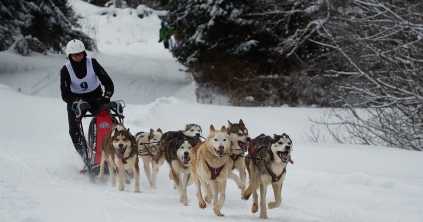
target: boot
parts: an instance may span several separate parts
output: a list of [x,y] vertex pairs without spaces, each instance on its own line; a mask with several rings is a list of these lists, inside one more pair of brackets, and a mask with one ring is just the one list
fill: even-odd
[[84,139],[79,131],[74,131],[76,132],[70,132],[71,138],[74,146],[76,150],[81,157],[86,166],[88,162],[87,155],[88,148],[86,143]]
[[76,150],[81,157],[83,161],[85,164],[86,166],[88,162],[87,155],[87,151],[86,146],[84,141],[81,145],[81,143],[77,144],[74,144],[74,146]]

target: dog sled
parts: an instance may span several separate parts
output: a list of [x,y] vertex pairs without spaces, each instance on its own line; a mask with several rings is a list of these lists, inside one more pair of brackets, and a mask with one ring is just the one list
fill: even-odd
[[[100,169],[100,165],[102,152],[102,147],[103,137],[111,131],[112,124],[122,123],[124,118],[123,111],[125,104],[122,100],[112,101],[107,104],[104,104],[101,111],[97,115],[87,114],[87,112],[91,107],[89,103],[81,100],[81,101],[74,102],[72,107],[75,111],[77,124],[85,141],[85,151],[87,161],[84,169],[79,172],[83,174],[88,172],[91,180],[95,182],[95,176],[99,174]],[[82,118],[86,118],[87,117],[92,117],[89,126],[87,138],[85,136],[84,130],[82,122]],[[108,168],[104,171],[108,174]]]

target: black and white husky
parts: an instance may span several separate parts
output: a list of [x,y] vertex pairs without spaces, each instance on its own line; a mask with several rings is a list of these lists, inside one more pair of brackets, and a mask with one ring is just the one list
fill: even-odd
[[282,200],[281,194],[283,182],[286,176],[286,168],[289,161],[292,165],[291,154],[293,150],[293,145],[292,141],[288,135],[284,133],[281,135],[275,135],[272,137],[261,134],[253,140],[254,146],[250,146],[248,154],[245,159],[246,164],[249,175],[249,186],[244,194],[244,199],[248,199],[251,194],[253,194],[253,199],[252,212],[254,213],[258,211],[258,200],[257,189],[260,188],[260,219],[267,219],[266,203],[266,192],[268,185],[272,185],[275,201],[268,204],[269,210],[277,207],[281,204]]
[[[184,130],[174,131],[169,131],[163,134],[161,138],[160,142],[158,145],[155,160],[156,164],[153,168],[153,173],[154,177],[159,171],[159,168],[163,165],[166,159],[165,154],[166,153],[168,149],[177,149],[177,148],[170,144],[172,140],[173,142],[181,133],[187,137],[192,138],[198,143],[201,142],[201,139],[203,135],[201,126],[196,124],[187,124]],[[171,170],[169,173],[169,177],[171,180],[173,179]],[[176,185],[175,183],[175,187],[176,189]]]

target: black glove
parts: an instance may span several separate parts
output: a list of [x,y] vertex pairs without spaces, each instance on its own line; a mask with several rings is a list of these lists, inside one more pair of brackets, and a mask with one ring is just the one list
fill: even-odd
[[110,97],[106,95],[101,98],[101,102],[102,104],[106,104],[110,103]]
[[158,42],[160,42],[158,43],[162,42],[162,40],[161,38]]

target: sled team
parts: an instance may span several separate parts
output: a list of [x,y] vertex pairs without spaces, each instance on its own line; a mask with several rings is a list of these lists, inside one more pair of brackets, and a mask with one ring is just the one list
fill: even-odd
[[[224,216],[221,211],[226,198],[227,179],[234,180],[240,190],[241,199],[247,200],[252,193],[253,197],[252,213],[256,213],[260,207],[260,218],[267,219],[266,204],[266,193],[268,185],[272,185],[275,201],[268,203],[269,209],[278,207],[282,202],[281,192],[288,162],[292,163],[291,154],[293,147],[292,141],[287,134],[269,136],[262,134],[252,140],[244,123],[241,118],[238,123],[232,123],[228,120],[228,126],[224,125],[219,129],[210,124],[210,134],[202,141],[203,135],[201,127],[196,124],[187,124],[184,130],[164,132],[160,129],[133,134],[121,123],[113,123],[110,132],[103,137],[99,177],[100,182],[104,180],[106,159],[112,185],[116,186],[116,171],[119,191],[124,191],[124,182],[129,185],[130,181],[128,174],[134,174],[134,192],[140,192],[140,159],[142,160],[145,173],[151,188],[156,189],[156,176],[165,161],[170,165],[169,178],[174,182],[174,188],[178,190],[182,204],[188,206],[187,187],[193,183],[196,185],[199,208],[204,208],[213,201],[213,211],[218,216]],[[87,57],[84,44],[79,40],[70,40],[66,48],[69,61],[61,70],[61,84],[62,98],[67,104],[69,124],[69,133],[75,148],[85,161],[87,157],[83,148],[86,147],[86,141],[83,134],[75,122],[75,114],[72,105],[75,101],[84,100],[90,104],[89,112],[95,115],[101,110],[101,106],[108,103],[114,91],[113,83],[107,73],[95,59]],[[258,205],[258,198],[257,189],[260,189],[260,205]],[[101,85],[105,86],[105,93],[103,94]],[[250,183],[247,184],[247,170]],[[234,172],[236,168],[238,175]]]
[[[163,133],[161,129],[152,129],[148,132],[139,132],[134,136],[120,123],[113,126],[109,134],[104,137],[102,148],[102,159],[98,178],[101,182],[104,178],[104,161],[107,160],[112,185],[116,186],[115,171],[116,171],[119,190],[124,190],[124,182],[130,184],[127,172],[134,174],[135,192],[140,192],[139,183],[140,174],[139,159],[142,159],[144,170],[151,189],[156,189],[156,176],[161,165],[166,161],[170,167],[169,178],[174,182],[174,188],[178,190],[182,204],[188,206],[187,188],[190,184],[195,183],[199,207],[204,208],[213,201],[214,206],[213,210],[216,215],[223,216],[221,210],[226,198],[227,179],[234,180],[241,192],[241,199],[247,200],[253,194],[252,212],[256,213],[260,207],[260,218],[267,219],[266,206],[266,190],[269,185],[273,187],[275,201],[268,203],[269,209],[278,207],[281,203],[282,199],[281,195],[282,185],[286,175],[286,169],[288,162],[292,163],[291,154],[293,147],[292,141],[287,134],[269,136],[262,134],[253,139],[249,137],[248,131],[242,119],[237,123],[228,122],[228,126],[222,126],[219,130],[210,124],[210,133],[206,139],[202,141],[203,136],[201,127],[196,124],[187,124],[184,130]],[[246,175],[246,169],[249,175],[249,184],[247,188]],[[260,187],[260,205],[258,205],[258,196],[257,191]],[[236,168],[239,175],[233,173]]]

